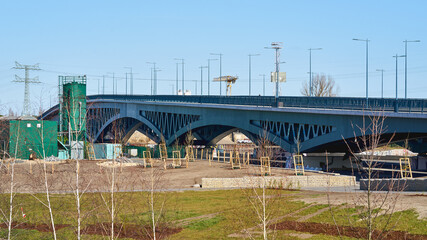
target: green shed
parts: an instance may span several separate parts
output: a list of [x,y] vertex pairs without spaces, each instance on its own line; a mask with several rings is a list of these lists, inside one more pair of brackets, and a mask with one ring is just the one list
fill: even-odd
[[24,118],[1,120],[2,132],[0,135],[0,142],[4,143],[4,148],[8,149],[8,153],[9,157],[23,159],[37,158],[41,159],[45,157],[53,156],[58,157],[57,134],[57,121],[44,121],[26,117]]

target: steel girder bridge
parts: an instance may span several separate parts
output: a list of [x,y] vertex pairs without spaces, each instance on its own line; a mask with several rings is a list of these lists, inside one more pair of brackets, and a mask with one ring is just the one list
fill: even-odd
[[[237,130],[243,133],[255,143],[263,136],[275,144],[290,152],[296,152],[299,144],[300,152],[348,152],[348,143],[352,142],[361,135],[360,128],[368,126],[372,117],[380,115],[385,118],[385,127],[383,133],[383,144],[393,135],[393,141],[397,142],[408,139],[415,150],[423,153],[427,152],[427,100],[421,99],[384,99],[372,98],[367,101],[363,98],[319,97],[280,97],[276,99],[272,97],[250,96],[213,96],[139,95],[88,95],[87,130],[89,140],[95,142],[105,142],[113,139],[125,141],[136,131],[142,132],[157,143],[163,138],[168,146],[176,141],[182,142],[190,130],[200,144],[214,145],[225,136]],[[58,106],[54,106],[40,117],[44,119],[58,120]],[[356,148],[351,143],[349,148]],[[116,134],[118,128],[121,134]]]

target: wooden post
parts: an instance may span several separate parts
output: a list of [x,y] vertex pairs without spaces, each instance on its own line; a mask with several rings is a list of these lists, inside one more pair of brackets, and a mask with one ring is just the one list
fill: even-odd
[[201,160],[203,160],[203,155],[204,149],[202,147],[201,152]]
[[198,149],[196,147],[195,160],[195,162],[198,156]]
[[249,166],[250,160],[250,154],[251,153],[247,152],[247,162]]
[[246,166],[246,163],[245,152],[244,152],[242,157],[243,165]]

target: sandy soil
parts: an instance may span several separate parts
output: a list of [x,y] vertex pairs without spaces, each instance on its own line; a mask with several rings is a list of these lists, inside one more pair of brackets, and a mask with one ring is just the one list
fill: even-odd
[[[80,163],[79,179],[81,186],[89,191],[108,191],[110,188],[110,180],[113,169],[115,170],[116,176],[116,183],[118,191],[142,190],[149,189],[145,184],[151,176],[152,168],[145,168],[134,163],[116,163],[114,168],[110,167],[112,162],[83,160]],[[163,169],[163,161],[157,160],[154,165],[153,174],[157,183],[157,188],[168,189],[186,189],[191,188],[196,184],[201,184],[202,177],[240,177],[250,175],[254,175],[259,171],[257,167],[251,166],[247,168],[232,170],[230,164],[213,162],[211,167],[207,160],[190,162],[188,168],[174,168]],[[49,190],[53,192],[69,192],[73,191],[76,180],[76,163],[72,161],[60,163],[46,163],[46,166],[42,162],[28,161],[24,163],[16,163],[14,177],[16,186],[14,191],[23,192],[44,192],[44,167],[46,167],[46,176],[49,184]],[[3,164],[1,167],[0,188],[3,192],[7,192],[9,188],[11,165]],[[272,176],[279,176],[292,175],[293,171],[281,169],[276,169],[272,168]],[[168,166],[172,163],[172,159],[166,162]]]

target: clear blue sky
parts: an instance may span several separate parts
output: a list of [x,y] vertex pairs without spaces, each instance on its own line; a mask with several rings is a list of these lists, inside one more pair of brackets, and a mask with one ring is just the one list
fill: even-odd
[[[233,95],[248,94],[248,54],[262,54],[253,58],[252,65],[253,95],[262,94],[262,79],[259,75],[274,71],[274,51],[263,48],[275,40],[283,43],[281,71],[287,72],[288,83],[282,84],[283,96],[299,96],[303,83],[308,80],[309,60],[308,48],[323,48],[323,50],[313,52],[312,71],[332,76],[339,87],[339,95],[363,97],[365,93],[365,43],[352,41],[353,38],[370,38],[369,62],[370,96],[377,97],[381,95],[379,67],[385,69],[385,97],[395,97],[395,54],[404,54],[404,40],[421,40],[421,43],[408,43],[408,95],[412,98],[426,98],[427,84],[427,32],[426,1],[259,1],[216,0],[210,1],[4,1],[0,9],[0,78],[1,84],[0,111],[4,113],[9,107],[20,112],[22,108],[24,92],[23,84],[12,83],[15,74],[24,76],[23,70],[12,69],[15,60],[25,65],[39,63],[43,71],[31,72],[31,76],[38,76],[43,83],[31,86],[32,108],[37,108],[43,101],[43,108],[49,107],[50,100],[56,101],[58,75],[88,74],[88,94],[98,93],[98,80],[103,75],[113,71],[119,78],[119,93],[124,93],[126,65],[133,67],[135,81],[134,92],[138,94],[148,94],[150,90],[150,67],[146,61],[155,61],[161,70],[158,74],[159,82],[159,94],[171,94],[175,80],[176,68],[174,58],[185,58],[186,87],[194,93],[196,79],[200,90],[200,65],[206,66],[209,53],[223,53],[223,75],[238,75],[240,80],[233,86]],[[404,58],[399,60],[399,96],[404,97]],[[219,62],[212,62],[211,77],[219,77]],[[211,92],[216,95],[219,91],[218,83],[211,83]],[[107,78],[106,93],[112,93],[112,80]],[[268,82],[266,93],[272,95],[273,85]],[[207,88],[207,70],[204,74],[204,93]]]

